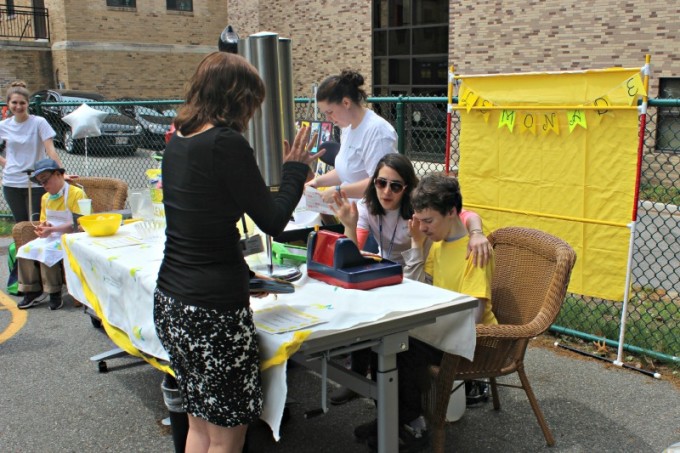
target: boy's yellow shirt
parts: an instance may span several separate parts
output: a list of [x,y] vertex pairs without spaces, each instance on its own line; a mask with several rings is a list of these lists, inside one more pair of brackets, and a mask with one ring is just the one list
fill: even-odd
[[440,287],[481,299],[486,299],[487,301],[482,319],[482,324],[498,324],[492,311],[491,284],[494,268],[493,254],[486,266],[482,268],[473,266],[472,259],[465,260],[469,239],[469,235],[452,242],[441,241],[433,243],[431,247],[425,263],[425,272],[432,276],[434,286]]
[[[56,199],[50,199],[50,193],[43,194],[41,201],[41,205],[40,222],[46,222],[46,210],[61,211],[65,211],[64,200],[64,195]],[[78,204],[78,200],[86,198],[83,190],[76,186],[69,184],[68,200],[69,210],[73,213],[80,214],[80,209]]]

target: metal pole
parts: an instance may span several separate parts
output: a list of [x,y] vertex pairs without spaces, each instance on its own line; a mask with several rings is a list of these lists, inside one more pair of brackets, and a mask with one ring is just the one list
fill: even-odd
[[278,44],[279,62],[279,75],[281,95],[281,106],[283,126],[283,138],[292,146],[295,136],[295,112],[293,90],[292,42],[290,38],[279,38]]
[[396,106],[397,119],[396,117],[398,140],[398,150],[399,154],[404,154],[405,147],[404,132],[405,129],[404,124],[404,106],[403,97],[399,96]]

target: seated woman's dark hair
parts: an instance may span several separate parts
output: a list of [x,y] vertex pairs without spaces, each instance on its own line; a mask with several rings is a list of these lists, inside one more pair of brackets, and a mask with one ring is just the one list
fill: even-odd
[[239,132],[243,132],[247,127],[248,122],[264,100],[265,94],[265,86],[256,69],[244,58],[235,54],[223,52],[214,52],[205,57],[201,62],[188,83],[185,99],[186,103],[180,110],[175,122],[177,129],[185,136],[195,132],[202,126],[208,123],[218,126],[224,126],[229,127]]
[[389,153],[378,162],[370,183],[365,192],[364,198],[368,212],[372,215],[384,215],[385,211],[380,203],[374,183],[379,174],[380,169],[386,166],[396,171],[403,180],[405,185],[400,206],[400,216],[405,219],[411,219],[413,212],[411,205],[411,193],[418,184],[418,179],[411,161],[405,156],[397,153]]
[[445,216],[451,213],[452,209],[456,207],[456,213],[460,214],[462,207],[462,196],[458,180],[443,174],[428,174],[422,178],[420,182],[411,195],[411,202],[414,211],[419,212],[425,209],[431,209],[436,211]]
[[323,101],[337,104],[342,102],[343,98],[347,97],[356,104],[360,105],[367,97],[366,92],[360,88],[364,83],[364,78],[359,72],[347,69],[342,71],[340,75],[335,75],[327,77],[318,87],[316,97],[317,101]]

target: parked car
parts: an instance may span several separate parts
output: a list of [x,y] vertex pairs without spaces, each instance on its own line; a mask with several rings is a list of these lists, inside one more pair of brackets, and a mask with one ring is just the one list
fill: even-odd
[[167,144],[170,140],[172,136],[176,130],[174,123],[173,122],[165,135],[165,144]]
[[57,134],[55,138],[55,145],[63,148],[68,154],[82,153],[85,148],[85,138],[73,139],[71,127],[61,119],[76,109],[85,102],[93,108],[109,113],[104,119],[101,128],[102,136],[87,138],[87,153],[107,154],[121,151],[133,154],[139,145],[143,132],[142,126],[134,119],[122,114],[114,106],[100,105],[92,105],[91,102],[101,102],[106,100],[101,94],[89,92],[69,90],[43,90],[32,94],[31,99],[32,103],[39,95],[42,102],[63,102],[72,103],[72,105],[56,106],[42,106],[42,114],[54,129]]
[[[156,151],[163,150],[165,146],[165,135],[169,130],[177,113],[176,110],[169,105],[158,104],[158,105],[147,104],[141,105],[130,104],[119,106],[120,111],[124,114],[136,120],[143,127],[143,134],[140,140],[139,147],[144,148],[151,149]],[[116,100],[120,101],[126,101],[135,102],[131,99],[125,98]]]

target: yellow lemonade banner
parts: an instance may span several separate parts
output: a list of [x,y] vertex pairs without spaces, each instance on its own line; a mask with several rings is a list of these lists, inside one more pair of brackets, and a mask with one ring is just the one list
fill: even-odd
[[[478,211],[490,231],[505,226],[522,226],[540,229],[563,239],[575,249],[578,257],[569,288],[570,292],[618,301],[623,299],[630,231],[627,227],[632,215],[637,167],[638,113],[633,102],[644,93],[639,69],[613,70],[458,77],[461,81],[459,99],[465,108],[460,110],[461,123],[459,177],[466,207]],[[470,107],[463,99],[475,103]]]

